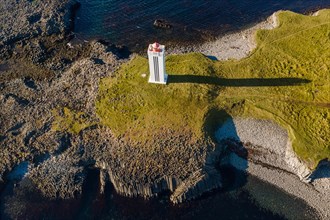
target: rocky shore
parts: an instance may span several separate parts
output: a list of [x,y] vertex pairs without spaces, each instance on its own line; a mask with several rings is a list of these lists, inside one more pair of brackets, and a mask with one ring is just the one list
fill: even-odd
[[240,147],[246,149],[248,153],[246,159],[233,152],[223,159],[222,163],[231,165],[240,170],[244,171],[276,186],[295,196],[304,200],[312,207],[316,209],[320,215],[320,218],[325,219],[329,218],[330,214],[329,206],[330,202],[330,162],[323,162],[316,171],[309,170],[298,158],[293,152],[291,143],[287,131],[271,121],[255,119],[237,118],[231,120],[227,120],[216,132],[217,141],[222,142],[229,139],[236,142],[240,143]]
[[256,24],[250,27],[238,32],[227,34],[218,38],[217,39],[200,44],[182,47],[180,46],[175,46],[167,50],[167,53],[172,54],[183,54],[189,52],[199,52],[204,54],[212,59],[221,60],[237,59],[241,59],[248,56],[253,50],[256,46],[254,35],[257,30],[262,29],[271,29],[276,28],[278,24],[276,14],[275,12],[274,14],[264,21]]
[[0,38],[0,47],[6,47],[15,42],[26,39],[30,39],[37,36],[48,36],[54,34],[64,38],[65,34],[69,33],[73,26],[74,12],[79,5],[75,0],[57,1],[48,0],[44,1],[14,1],[6,0],[1,3],[0,12],[1,27]]
[[[0,199],[6,203],[6,212],[17,218],[16,214],[23,213],[29,200],[22,195],[32,191],[40,191],[42,195],[51,199],[69,199],[81,196],[87,169],[93,167],[101,170],[101,191],[110,180],[118,193],[128,196],[152,197],[165,190],[176,191],[171,200],[175,203],[194,198],[208,189],[213,189],[221,186],[221,174],[215,173],[214,164],[204,165],[208,152],[215,146],[201,139],[191,143],[189,134],[174,135],[172,130],[166,131],[159,137],[155,137],[149,144],[152,148],[141,146],[137,143],[128,143],[114,137],[109,129],[98,124],[98,118],[95,113],[95,102],[98,91],[99,79],[112,76],[120,65],[128,60],[119,58],[117,47],[98,42],[92,42],[74,45],[69,42],[70,22],[74,1],[52,2],[51,7],[49,2],[28,2],[7,3],[6,13],[16,13],[17,8],[23,9],[16,15],[22,19],[15,20],[1,32],[1,93],[0,100],[2,108],[0,132],[1,134],[0,171],[1,191],[5,192]],[[53,128],[56,117],[65,115],[64,107],[74,112],[84,112],[83,116],[92,125],[77,134],[73,134],[64,129]],[[13,181],[7,176],[22,163],[29,163],[26,173]],[[7,186],[10,181],[16,182],[13,195],[3,198],[8,190]],[[32,22],[22,22],[38,12],[42,13]],[[48,16],[54,23],[42,20]],[[40,32],[28,31],[40,28]],[[54,26],[43,26],[50,23]]]
[[[54,199],[67,199],[81,196],[87,170],[92,167],[100,170],[100,189],[103,193],[105,185],[111,183],[117,192],[126,196],[152,197],[164,191],[172,192],[170,199],[174,204],[198,197],[205,192],[222,186],[222,177],[216,168],[220,164],[229,164],[257,176],[282,188],[292,194],[303,199],[318,211],[322,218],[327,219],[329,215],[329,164],[325,163],[312,173],[297,159],[292,150],[287,132],[272,122],[249,119],[236,119],[221,126],[217,133],[218,143],[214,143],[209,139],[191,141],[190,134],[182,132],[179,136],[174,131],[168,130],[158,137],[153,137],[147,148],[138,143],[131,143],[119,138],[115,138],[110,129],[99,124],[99,120],[95,112],[95,102],[98,92],[99,80],[104,77],[114,76],[116,69],[130,58],[123,59],[115,46],[99,42],[92,42],[74,45],[70,44],[70,34],[76,1],[6,1],[0,10],[1,31],[0,38],[0,103],[1,107],[0,122],[0,183],[1,201],[6,202],[5,209],[9,216],[16,218],[25,210],[30,199],[23,196],[24,192],[37,191],[47,198]],[[232,58],[239,59],[245,56],[254,48],[253,33],[257,28],[271,28],[276,26],[276,16],[272,16],[268,21],[239,33],[223,37],[213,42],[188,49],[174,49],[169,53],[182,53],[188,50],[198,51],[221,60]],[[57,111],[63,117],[64,107],[76,112],[83,112],[86,120],[90,122],[90,126],[75,134],[63,129],[55,129],[53,125]],[[27,171],[21,178],[12,180],[8,177],[12,170],[23,162],[30,164]],[[5,194],[9,181],[15,181],[15,186],[12,194]],[[7,20],[8,14],[12,14],[15,19]],[[230,129],[234,131],[228,135]],[[312,183],[305,183],[307,179]]]

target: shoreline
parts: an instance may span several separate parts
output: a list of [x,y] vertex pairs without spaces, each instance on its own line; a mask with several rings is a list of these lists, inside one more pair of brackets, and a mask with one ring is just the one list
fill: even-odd
[[252,175],[277,187],[283,190],[291,195],[301,199],[307,203],[311,207],[315,209],[320,217],[320,219],[328,219],[330,215],[329,206],[329,195],[326,191],[322,192],[318,191],[315,187],[315,183],[309,184],[303,182],[294,174],[289,173],[276,168],[274,169],[267,168],[267,167],[250,161],[247,172]]
[[169,54],[176,54],[174,55],[184,54],[188,52],[197,52],[203,54],[211,59],[222,61],[233,59],[239,60],[245,58],[257,47],[254,37],[257,30],[263,29],[270,30],[277,27],[278,23],[276,15],[279,11],[275,12],[269,17],[264,21],[260,22],[256,24],[251,27],[221,36],[211,41],[204,42],[200,44],[180,47],[180,46],[168,49],[167,52]]
[[[316,211],[320,218],[321,219],[328,219],[330,215],[329,205],[330,199],[329,186],[330,182],[330,178],[324,179],[319,179],[310,183],[302,182],[297,175],[284,170],[278,167],[271,167],[267,164],[258,163],[258,162],[251,160],[246,161],[238,156],[233,154],[231,159],[235,161],[228,164],[235,168],[255,177],[272,185],[297,198],[301,199],[312,208]],[[246,169],[239,165],[243,163],[248,163],[248,168]],[[328,169],[330,170],[330,165],[327,165]],[[323,189],[319,191],[317,188]],[[330,171],[326,171],[329,173]]]
[[[284,169],[280,166],[276,166],[261,162],[252,159],[246,160],[232,153],[233,161],[229,162],[230,165],[271,184],[283,190],[291,195],[301,199],[317,211],[321,219],[328,219],[330,216],[329,204],[330,204],[330,162],[325,162],[323,166],[323,175],[315,176],[313,180],[307,179],[314,175],[312,173],[317,173],[320,168],[318,167],[313,171],[311,171],[302,165],[294,154],[291,148],[290,150],[283,156],[295,161],[287,162],[289,166],[295,166],[300,167],[300,170],[288,171],[286,166]],[[233,33],[228,34],[220,37],[214,41],[206,42],[200,45],[193,45],[188,52],[199,52],[212,59],[223,61],[233,59],[239,60],[249,56],[257,46],[254,38],[256,30],[263,29],[270,30],[277,27],[279,25],[276,15],[279,12],[276,12],[265,21],[259,23],[249,28]],[[176,48],[169,51],[169,54],[182,54],[186,53],[186,48]],[[319,10],[312,14],[312,16],[318,16]],[[245,165],[246,163],[248,163],[248,167],[244,167]]]
[[[283,168],[283,164],[279,163],[279,167],[273,164],[269,167],[270,164],[258,160],[250,159],[246,160],[232,153],[232,161],[228,164],[234,167],[256,177],[273,185],[296,197],[301,199],[316,210],[320,216],[321,219],[328,219],[330,216],[330,211],[329,207],[330,201],[330,162],[324,162],[322,174],[320,175],[314,175],[313,180],[309,179],[313,174],[319,172],[320,165],[313,171],[306,169],[303,164],[301,164],[292,149],[292,145],[288,147],[284,156],[287,159],[286,164]],[[250,28],[234,33],[223,36],[213,41],[204,43],[201,46],[195,47],[193,52],[200,52],[210,58],[214,57],[218,60],[225,60],[234,59],[239,60],[249,56],[257,46],[254,38],[256,30],[263,29],[269,30],[275,28],[279,25],[276,15],[279,12],[276,12],[265,21],[259,23]],[[288,170],[286,165],[294,167],[299,169],[293,170]],[[319,10],[312,14],[312,16],[318,16]],[[174,51],[174,54],[181,54],[181,51]],[[245,141],[250,142],[250,140]],[[246,168],[246,163],[248,164]]]
[[[324,163],[323,173],[315,173],[318,171],[310,171],[315,174],[310,182],[303,181],[301,176],[299,176],[299,162],[294,154],[292,157],[285,157],[287,151],[292,148],[287,132],[278,125],[270,121],[258,119],[235,118],[231,121],[227,121],[221,126],[217,132],[217,139],[235,138],[238,141],[242,142],[244,147],[250,152],[255,152],[249,154],[247,160],[234,153],[230,153],[223,163],[227,164],[269,183],[283,190],[291,195],[301,199],[317,211],[321,219],[328,219],[330,216],[329,206],[330,202],[330,162]],[[263,134],[272,133],[272,137]],[[257,131],[263,131],[261,133]],[[259,154],[263,152],[261,156]]]

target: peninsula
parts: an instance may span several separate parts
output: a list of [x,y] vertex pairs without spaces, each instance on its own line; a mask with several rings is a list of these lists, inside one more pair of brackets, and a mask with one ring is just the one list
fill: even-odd
[[[182,53],[179,47],[173,49],[166,59],[167,85],[148,84],[148,61],[146,57],[135,54],[125,57],[121,48],[107,43],[96,41],[74,44],[70,32],[73,27],[74,12],[78,5],[73,0],[61,1],[21,1],[3,5],[0,10],[1,29],[0,38],[0,146],[0,192],[4,191],[8,182],[14,181],[18,184],[13,188],[15,198],[6,199],[6,211],[13,216],[25,209],[28,202],[23,192],[38,191],[50,199],[68,199],[81,196],[87,170],[91,168],[100,170],[100,191],[103,192],[106,184],[112,184],[117,192],[126,196],[153,197],[165,191],[171,191],[170,200],[175,204],[196,198],[208,191],[221,188],[226,177],[221,175],[217,168],[229,165],[265,180],[304,200],[317,211],[321,219],[328,219],[330,215],[330,146],[330,82],[329,78],[330,66],[330,9],[323,9],[312,15],[302,15],[287,11],[277,12],[266,21],[254,27],[193,47],[193,53]],[[27,171],[15,179],[9,177],[17,169]],[[4,23],[8,12],[16,18]]]

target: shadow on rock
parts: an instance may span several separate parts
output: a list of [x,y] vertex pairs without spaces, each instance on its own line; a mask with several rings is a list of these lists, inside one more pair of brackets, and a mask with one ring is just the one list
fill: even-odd
[[248,167],[247,156],[248,158],[248,152],[241,141],[238,135],[233,119],[226,111],[217,109],[211,109],[207,115],[204,127],[206,135],[212,138],[215,143],[217,143],[216,148],[207,158],[207,161],[214,163],[216,167],[220,172],[222,176],[222,186],[224,191],[230,190],[234,190],[246,184],[247,180],[247,176],[246,171]]
[[131,54],[131,52],[127,46],[119,45],[115,45],[111,43],[104,40],[98,40],[100,43],[107,46],[107,48],[106,52],[109,53],[109,52],[114,54],[115,55],[120,59],[128,59]]

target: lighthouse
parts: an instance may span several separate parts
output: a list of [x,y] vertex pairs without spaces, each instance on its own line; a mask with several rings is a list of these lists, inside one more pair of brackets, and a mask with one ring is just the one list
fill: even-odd
[[149,44],[148,51],[149,66],[150,74],[149,79],[149,83],[166,84],[167,82],[168,75],[166,74],[165,67],[165,46],[156,42],[152,44]]

